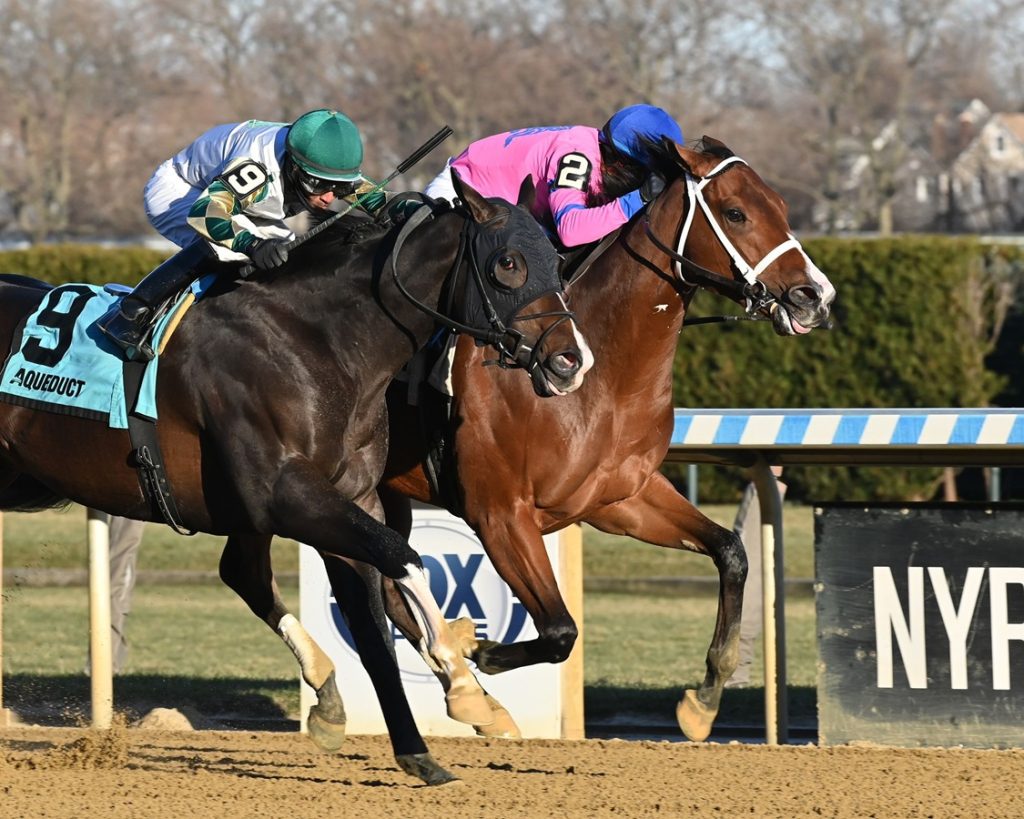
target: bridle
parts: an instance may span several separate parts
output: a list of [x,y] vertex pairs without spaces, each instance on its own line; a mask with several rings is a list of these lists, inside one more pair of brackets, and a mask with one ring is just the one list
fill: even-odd
[[[675,251],[655,236],[651,227],[649,211],[645,211],[643,218],[646,234],[656,246],[673,260],[675,273],[684,286],[692,289],[702,285],[709,285],[729,296],[737,297],[745,302],[747,318],[753,319],[763,316],[778,300],[759,279],[760,274],[783,254],[794,249],[801,249],[801,245],[793,235],[768,252],[755,266],[751,266],[742,256],[728,237],[715,217],[703,194],[704,187],[736,163],[748,164],[736,155],[724,159],[701,179],[685,170],[687,193],[687,208]],[[685,257],[684,251],[698,206],[702,210],[720,244],[731,258],[734,267],[743,281],[723,276],[700,265]],[[683,272],[684,268],[694,280],[688,280]]]
[[[398,273],[397,260],[402,247],[413,231],[425,221],[434,217],[433,207],[426,205],[415,210],[401,227],[390,255],[391,276],[402,295],[415,307],[452,331],[466,334],[480,342],[494,347],[499,355],[498,359],[485,363],[497,365],[504,369],[522,368],[531,373],[539,363],[539,355],[544,339],[561,323],[575,318],[575,314],[569,310],[557,287],[532,293],[520,304],[521,308],[538,300],[549,293],[556,293],[564,309],[520,315],[517,310],[506,323],[499,315],[488,292],[473,238],[488,223],[478,224],[471,218],[465,218],[460,234],[460,245],[449,276],[457,275],[464,259],[476,288],[489,329],[480,328],[461,322],[430,307],[415,297],[405,286]],[[523,332],[510,326],[512,323],[547,317],[558,317],[540,335],[533,345],[527,344]],[[454,288],[449,287],[450,297],[454,292]]]

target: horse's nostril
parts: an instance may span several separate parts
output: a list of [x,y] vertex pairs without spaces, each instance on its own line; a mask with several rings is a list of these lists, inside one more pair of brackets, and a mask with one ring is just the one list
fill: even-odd
[[580,358],[576,353],[569,351],[564,351],[554,355],[549,360],[550,368],[561,377],[569,377],[576,374],[581,367],[581,362]]
[[816,304],[820,299],[820,295],[818,289],[812,285],[805,285],[791,288],[787,291],[786,296],[787,301],[797,306],[810,306]]

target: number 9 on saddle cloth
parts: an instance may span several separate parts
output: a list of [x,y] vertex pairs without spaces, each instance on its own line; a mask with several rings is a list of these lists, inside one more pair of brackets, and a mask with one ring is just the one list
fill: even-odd
[[[113,428],[128,429],[128,410],[155,421],[157,415],[155,395],[157,360],[149,361],[142,379],[140,393],[132,408],[126,407],[121,350],[97,326],[97,320],[116,308],[123,295],[122,289],[81,284],[72,284],[50,289],[34,313],[26,319],[12,345],[12,352],[0,377],[0,400],[8,403],[103,421]],[[184,310],[213,283],[215,276],[208,275],[195,281],[184,282],[190,286],[165,310],[155,311],[151,349],[159,349],[170,335]]]

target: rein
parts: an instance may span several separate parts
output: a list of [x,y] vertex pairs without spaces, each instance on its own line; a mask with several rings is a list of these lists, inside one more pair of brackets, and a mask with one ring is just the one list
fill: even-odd
[[[645,211],[643,219],[646,234],[655,246],[673,260],[676,275],[683,284],[691,288],[706,285],[746,302],[746,315],[742,317],[712,317],[692,320],[689,324],[697,324],[731,320],[764,320],[763,312],[770,309],[778,301],[757,277],[784,253],[801,247],[798,241],[791,233],[788,238],[770,251],[753,267],[746,261],[726,235],[703,195],[703,188],[735,163],[747,164],[741,157],[732,156],[725,159],[699,180],[688,171],[684,172],[687,189],[687,211],[680,233],[676,249],[672,249],[655,236],[651,227],[649,212]],[[720,275],[686,258],[685,249],[697,207],[702,210],[719,243],[728,254],[744,281]],[[689,282],[683,272],[684,268],[694,278]]]

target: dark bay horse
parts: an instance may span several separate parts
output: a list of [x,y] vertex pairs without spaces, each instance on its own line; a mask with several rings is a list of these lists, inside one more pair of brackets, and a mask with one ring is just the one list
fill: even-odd
[[[719,707],[723,686],[736,667],[746,557],[739,537],[711,521],[676,491],[658,471],[667,451],[673,426],[672,363],[687,307],[701,286],[745,304],[749,314],[769,318],[777,335],[801,335],[827,323],[835,290],[790,234],[785,203],[752,169],[719,142],[706,137],[696,150],[667,143],[660,152],[660,171],[670,183],[657,200],[622,229],[612,244],[567,288],[572,308],[587,331],[596,361],[583,387],[558,403],[538,402],[518,379],[480,367],[480,352],[461,339],[454,355],[448,453],[455,497],[438,494],[427,480],[428,443],[400,388],[389,391],[391,445],[382,493],[390,524],[407,534],[411,525],[408,497],[449,508],[474,527],[496,569],[532,615],[539,638],[506,645],[473,639],[473,628],[462,629],[466,654],[487,674],[541,662],[561,662],[570,655],[578,630],[562,599],[541,536],[584,521],[606,532],[711,556],[721,577],[717,622],[708,653],[706,676],[698,691],[687,690],[676,711],[679,724],[689,739],[706,739]],[[418,639],[415,624],[395,610],[393,619],[412,640]]]
[[[491,721],[490,707],[431,596],[420,558],[404,538],[385,526],[376,488],[386,460],[389,433],[384,392],[396,373],[433,334],[438,320],[475,335],[506,368],[528,367],[534,395],[565,394],[578,387],[592,358],[565,306],[554,249],[526,210],[462,187],[460,207],[422,206],[400,228],[353,244],[328,231],[296,249],[285,267],[241,283],[226,273],[188,313],[160,361],[157,395],[159,440],[182,523],[188,528],[227,536],[220,575],[295,653],[305,680],[319,695],[310,717],[310,732],[324,747],[338,747],[346,721],[331,662],[283,605],[272,577],[269,548],[275,534],[310,545],[321,554],[360,651],[384,693],[396,756],[403,769],[433,784],[453,779],[431,758],[414,724],[383,634],[380,613],[345,559],[372,567],[399,587],[404,612],[424,634],[423,646],[445,683],[450,716],[463,722]],[[128,433],[99,421],[0,402],[0,509],[40,509],[70,500],[117,515],[150,520],[161,519],[142,493],[131,459]],[[9,347],[20,323],[46,299],[49,312],[59,310],[48,286],[13,276],[0,284],[0,336]],[[75,300],[94,297],[84,289]]]

